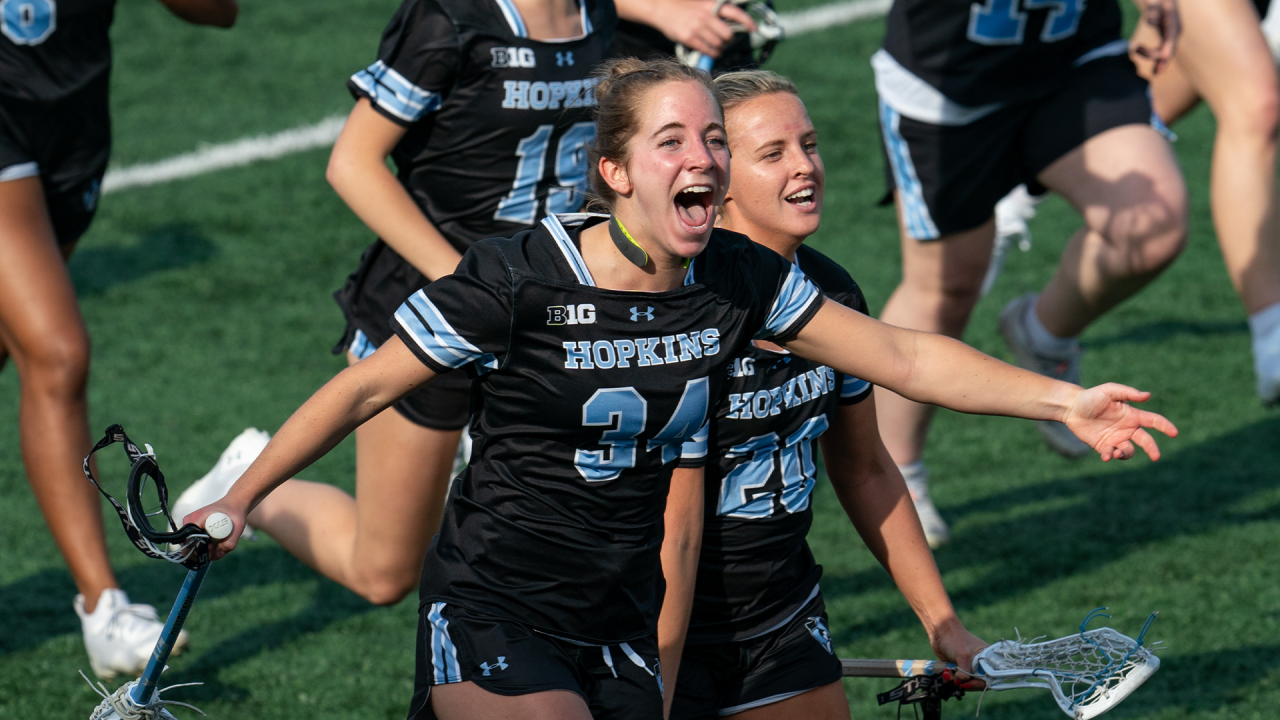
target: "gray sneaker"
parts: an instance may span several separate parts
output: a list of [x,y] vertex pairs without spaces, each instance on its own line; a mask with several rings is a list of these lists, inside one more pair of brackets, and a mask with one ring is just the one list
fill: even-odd
[[928,545],[935,550],[950,541],[951,535],[948,525],[937,510],[930,497],[928,487],[928,473],[921,461],[908,466],[899,466],[905,481],[922,526]]
[[[1032,292],[1010,301],[999,317],[999,329],[1020,367],[1054,379],[1079,384],[1081,352],[1077,343],[1067,358],[1048,357],[1037,353],[1034,349],[1025,319],[1028,308],[1036,302],[1038,295]],[[1051,449],[1067,458],[1078,459],[1088,455],[1093,451],[1088,445],[1076,437],[1063,423],[1054,421],[1036,421],[1037,426],[1042,436]]]

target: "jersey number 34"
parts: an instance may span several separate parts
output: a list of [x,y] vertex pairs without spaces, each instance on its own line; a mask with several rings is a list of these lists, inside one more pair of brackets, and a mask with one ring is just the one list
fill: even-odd
[[[617,479],[623,470],[636,467],[637,462],[638,436],[644,432],[648,418],[648,402],[634,387],[598,389],[583,406],[583,426],[608,426],[599,443],[609,447],[599,450],[576,450],[575,461],[576,470],[589,482],[601,482]],[[706,422],[709,405],[709,383],[706,377],[688,381],[674,413],[657,435],[647,441],[646,450],[662,452],[661,462],[665,464],[676,461],[684,442],[693,436]]]

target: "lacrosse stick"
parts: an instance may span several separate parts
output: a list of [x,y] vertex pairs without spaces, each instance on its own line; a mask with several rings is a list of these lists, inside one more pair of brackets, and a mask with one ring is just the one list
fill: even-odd
[[744,67],[757,67],[765,62],[771,55],[778,42],[784,39],[784,32],[779,19],[772,6],[772,0],[718,0],[714,10],[717,16],[724,5],[731,3],[743,8],[753,15],[757,25],[757,31],[748,33],[746,27],[731,21],[726,21],[735,32],[735,37],[723,48],[720,59],[709,56],[680,44],[676,44],[676,56],[686,64],[711,73],[719,61],[719,69],[724,70],[740,69]]
[[[100,682],[96,687],[81,673],[103,700],[91,715],[90,720],[169,720],[173,718],[165,706],[178,705],[204,713],[190,705],[160,698],[161,693],[172,688],[201,684],[189,683],[159,690],[158,683],[208,569],[209,560],[208,547],[209,540],[229,537],[234,525],[225,514],[215,513],[206,520],[206,529],[189,523],[178,530],[169,512],[167,487],[151,446],[147,445],[145,453],[130,441],[119,424],[108,427],[103,439],[96,444],[83,463],[83,473],[115,509],[128,536],[137,548],[150,557],[165,560],[188,567],[188,572],[143,674],[110,694]],[[116,442],[122,443],[131,466],[124,507],[93,476],[90,462],[94,453]],[[160,529],[153,525],[151,518],[160,518]],[[154,496],[148,493],[148,483],[153,488]],[[146,507],[148,499],[155,507]]]
[[[1086,615],[1077,634],[1050,641],[1003,640],[986,648],[974,657],[971,676],[985,682],[987,689],[996,691],[1020,688],[1049,689],[1061,710],[1076,720],[1090,720],[1119,704],[1158,670],[1160,664],[1151,647],[1144,646],[1145,635],[1157,614],[1148,617],[1136,641],[1110,628],[1087,629],[1088,624],[1097,617],[1111,617],[1098,608]],[[923,702],[927,718],[939,718],[941,700],[962,695],[963,688],[954,680],[956,665],[939,661],[844,659],[842,663],[844,677],[900,677],[908,679],[893,691],[877,696],[881,705],[897,700],[903,704]],[[929,715],[931,699],[938,714]],[[933,682],[919,682],[930,677],[939,678]]]

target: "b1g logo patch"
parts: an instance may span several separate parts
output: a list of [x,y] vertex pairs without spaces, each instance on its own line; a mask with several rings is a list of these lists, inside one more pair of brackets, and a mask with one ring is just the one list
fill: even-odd
[[493,68],[536,68],[536,56],[532,48],[504,47],[493,47],[491,51]]
[[830,635],[824,620],[820,617],[809,617],[806,623],[806,627],[815,640],[817,640],[829,654],[834,654]]
[[548,306],[548,326],[595,324],[596,320],[596,310],[593,304],[584,304],[564,306]]

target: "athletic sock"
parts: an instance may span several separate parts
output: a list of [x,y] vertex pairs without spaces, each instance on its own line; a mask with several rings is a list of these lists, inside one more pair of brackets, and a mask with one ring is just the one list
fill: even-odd
[[1077,346],[1077,338],[1061,338],[1048,331],[1039,319],[1035,309],[1037,302],[1027,303],[1025,322],[1029,333],[1032,346],[1036,354],[1052,358],[1063,359],[1069,359],[1075,351]]
[[928,473],[922,459],[906,465],[898,465],[898,468],[912,493],[913,497],[918,493],[920,489],[927,489],[927,485]]
[[[1280,355],[1277,355],[1277,349],[1280,345],[1280,303],[1276,303],[1249,316],[1248,320],[1252,339],[1252,348],[1259,375],[1275,373],[1276,368],[1272,367],[1262,368],[1262,362],[1272,365],[1280,363]],[[1263,370],[1272,371],[1264,374]]]

